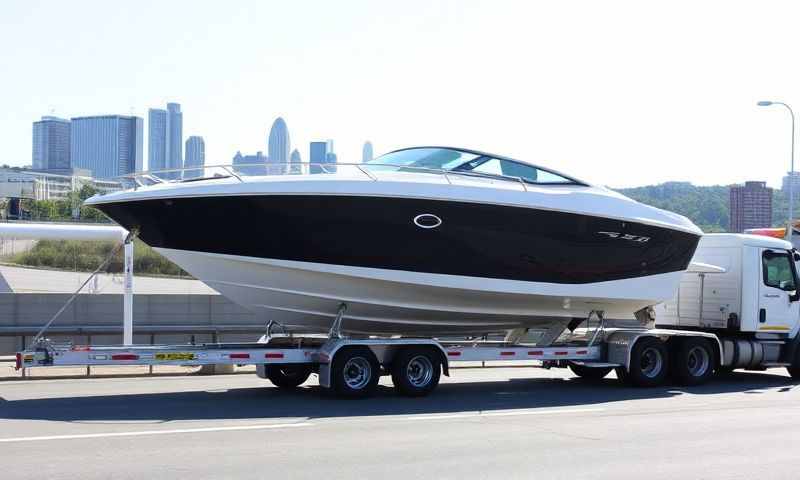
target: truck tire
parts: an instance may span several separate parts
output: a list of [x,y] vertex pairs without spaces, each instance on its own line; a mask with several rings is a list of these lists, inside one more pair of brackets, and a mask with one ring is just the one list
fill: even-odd
[[380,376],[380,366],[374,354],[368,347],[360,346],[343,348],[335,354],[331,370],[331,386],[334,394],[344,398],[365,398],[373,394],[376,389]]
[[600,380],[604,378],[612,371],[613,367],[590,367],[582,365],[572,364],[572,363],[568,366],[572,372],[579,377],[588,380]]
[[714,372],[715,356],[710,344],[706,339],[702,338],[676,338],[672,358],[672,371],[675,381],[680,385],[693,386],[702,384],[706,382],[713,376]]
[[795,356],[792,362],[792,366],[787,367],[787,370],[792,379],[800,380],[800,348],[798,348],[795,353]]
[[277,387],[285,389],[295,388],[305,382],[312,373],[312,367],[309,365],[265,365],[266,377]]
[[428,347],[411,347],[403,349],[396,354],[392,362],[392,378],[396,391],[403,396],[417,397],[426,396],[435,389],[439,382],[441,373],[441,361],[439,353]]
[[653,337],[646,337],[638,340],[631,351],[630,365],[627,374],[625,375],[627,382],[636,387],[654,387],[663,384],[667,376],[669,368],[669,359],[668,350],[664,342],[657,338]]

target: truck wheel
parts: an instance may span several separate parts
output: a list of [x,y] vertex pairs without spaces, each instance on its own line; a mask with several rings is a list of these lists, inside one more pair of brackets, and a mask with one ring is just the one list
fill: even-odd
[[392,362],[392,378],[396,391],[403,396],[419,397],[427,395],[435,389],[439,382],[441,373],[441,356],[430,348],[421,348],[417,347],[403,349],[396,355]]
[[632,385],[639,387],[653,387],[661,385],[667,376],[669,363],[668,351],[664,342],[657,338],[651,337],[646,337],[637,341],[631,353],[630,365],[625,379]]
[[714,372],[714,354],[708,340],[701,338],[681,338],[676,340],[676,347],[673,353],[673,361],[672,368],[674,378],[678,384],[691,386],[703,384],[709,380]]
[[345,348],[335,354],[331,372],[331,386],[337,395],[347,398],[365,398],[375,392],[380,376],[380,366],[374,354],[368,347],[359,346]]
[[794,360],[791,366],[787,367],[787,370],[792,379],[796,380],[800,379],[800,347],[796,351]]
[[579,377],[589,380],[600,380],[604,378],[612,371],[612,367],[590,367],[582,365],[572,364],[572,363],[568,366],[572,372]]
[[265,368],[267,377],[276,387],[288,389],[297,387],[306,381],[312,372],[311,365],[266,365]]

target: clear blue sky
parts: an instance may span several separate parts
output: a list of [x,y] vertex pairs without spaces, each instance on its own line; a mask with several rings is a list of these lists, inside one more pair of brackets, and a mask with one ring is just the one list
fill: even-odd
[[127,1],[8,1],[0,6],[1,163],[23,165],[31,162],[31,122],[52,111],[62,117],[109,113],[146,115],[147,108],[178,101],[184,110],[184,135],[203,135],[207,143],[207,163],[229,163],[235,152],[264,150],[271,120],[280,115],[287,119],[292,141],[307,161],[309,140],[334,138],[340,161],[359,161],[362,141],[370,139],[379,153],[407,145],[450,144],[486,150],[542,164],[597,183],[624,187],[677,179],[706,184],[762,179],[776,186],[789,164],[789,119],[784,110],[755,107],[757,99],[782,99],[800,108],[799,11],[794,2],[643,2],[415,1]]

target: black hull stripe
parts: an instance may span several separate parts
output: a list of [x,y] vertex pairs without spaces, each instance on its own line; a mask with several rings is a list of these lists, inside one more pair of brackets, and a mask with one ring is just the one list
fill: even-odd
[[537,282],[576,284],[625,279],[684,270],[688,265],[699,240],[697,235],[652,225],[570,213],[486,204],[388,197],[289,195],[255,195],[153,199],[101,204],[96,206],[127,229],[139,229],[140,238],[152,247],[340,265]]

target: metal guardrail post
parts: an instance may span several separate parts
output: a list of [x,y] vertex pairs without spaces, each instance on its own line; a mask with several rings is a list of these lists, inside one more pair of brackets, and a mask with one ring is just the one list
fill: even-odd
[[[152,333],[150,335],[150,345],[154,345],[155,343],[155,335],[156,334]],[[148,374],[151,375],[153,374],[153,366],[151,363],[148,368]]]
[[[88,365],[86,367],[86,376],[89,377],[90,377],[91,373],[91,367],[92,366]],[[90,345],[92,344],[91,338],[91,334],[87,334],[87,344]]]
[[[21,337],[21,351],[25,351],[26,347],[25,335],[23,334]],[[27,368],[23,366],[21,373],[22,379],[27,378]]]

